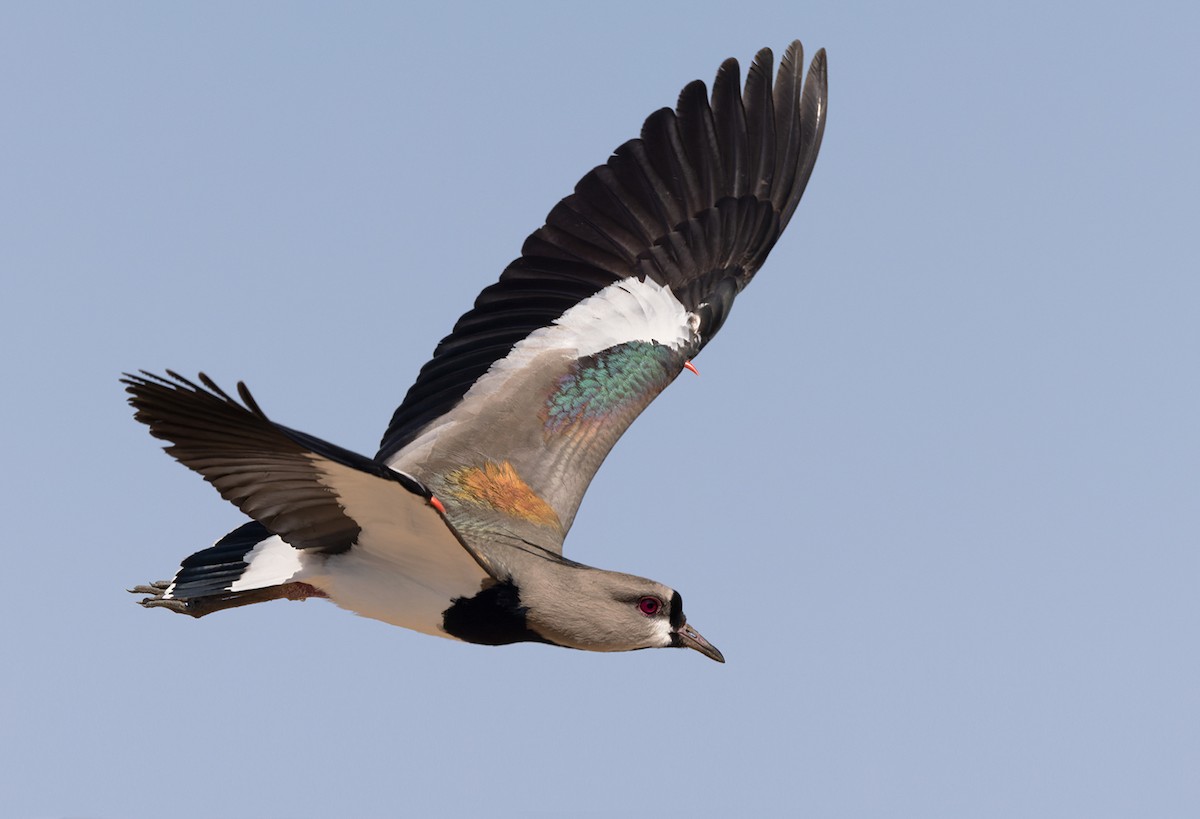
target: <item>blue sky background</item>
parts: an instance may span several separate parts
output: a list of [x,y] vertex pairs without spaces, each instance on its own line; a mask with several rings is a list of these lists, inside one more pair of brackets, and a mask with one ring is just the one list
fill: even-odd
[[[1200,816],[1200,657],[1199,653],[1200,317],[1196,4],[872,4],[792,2],[431,5],[9,3],[0,8],[0,326],[4,374],[4,582],[0,815],[19,817],[523,815],[798,815],[820,817]],[[573,559],[661,579],[684,593],[690,618],[729,658],[722,667],[691,651],[598,655],[526,645],[494,650],[438,640],[355,617],[323,602],[268,604],[196,621],[137,608],[124,587],[169,576],[180,559],[240,522],[240,514],[133,423],[117,378],[122,369],[205,371],[226,385],[243,378],[275,419],[369,454],[414,375],[439,339],[576,181],[692,79],[796,37],[829,50],[831,103],[822,156],[796,218],[717,340],[621,441],[590,491],[567,546]]]

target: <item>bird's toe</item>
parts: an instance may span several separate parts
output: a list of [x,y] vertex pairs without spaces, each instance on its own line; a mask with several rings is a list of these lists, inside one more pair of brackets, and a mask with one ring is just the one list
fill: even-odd
[[188,613],[188,604],[184,601],[173,599],[165,599],[161,597],[149,597],[137,602],[142,606],[146,608],[152,608],[161,607],[179,613]]

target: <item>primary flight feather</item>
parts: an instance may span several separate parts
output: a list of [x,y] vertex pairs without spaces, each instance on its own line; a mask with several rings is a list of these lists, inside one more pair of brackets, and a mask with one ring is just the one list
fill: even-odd
[[185,560],[173,580],[135,587],[144,604],[199,617],[218,610],[276,599],[326,598],[359,614],[433,635],[492,645],[531,641],[598,651],[687,646],[723,663],[722,654],[687,624],[678,591],[644,578],[584,566],[562,557],[562,545],[589,483],[617,439],[650,402],[684,370],[722,326],[738,293],[751,281],[793,215],[814,167],[825,125],[827,86],[825,53],[818,51],[805,77],[801,44],[791,43],[772,79],[773,54],[765,48],[756,55],[743,88],[735,59],[721,64],[710,97],[703,82],[693,81],[682,90],[675,110],[663,108],[647,117],[641,133],[586,175],[526,241],[520,254],[441,341],[393,416],[373,459],[270,421],[242,383],[235,399],[206,377],[128,375],[123,379],[136,415],[179,461],[199,473],[252,520]]

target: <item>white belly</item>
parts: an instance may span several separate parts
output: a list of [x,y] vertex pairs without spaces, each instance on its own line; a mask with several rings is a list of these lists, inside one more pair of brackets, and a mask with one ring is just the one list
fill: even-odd
[[356,547],[344,554],[329,556],[321,573],[305,580],[323,591],[338,606],[366,617],[431,635],[454,639],[442,629],[442,614],[457,597],[472,597],[480,591],[483,578],[478,566],[472,576],[463,577],[461,573],[439,573],[436,566],[402,566],[380,554]]
[[235,591],[291,582],[304,582],[318,589],[337,605],[366,617],[429,634],[450,637],[442,629],[443,613],[459,597],[473,597],[491,580],[436,511],[424,499],[391,482],[346,468],[328,467],[336,478],[340,504],[361,529],[355,544],[345,552],[327,555],[296,550],[278,537],[268,538],[245,557],[250,566],[235,586]]

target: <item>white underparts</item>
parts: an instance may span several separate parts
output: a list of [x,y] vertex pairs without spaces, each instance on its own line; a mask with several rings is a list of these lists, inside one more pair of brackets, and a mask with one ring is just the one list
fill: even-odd
[[329,460],[317,464],[320,482],[335,494],[347,517],[361,527],[354,544],[345,552],[323,556],[305,564],[306,571],[297,578],[323,591],[334,604],[364,616],[437,636],[447,636],[442,630],[442,614],[457,597],[469,597],[479,592],[488,576],[427,499],[406,489],[397,481],[387,480]]

